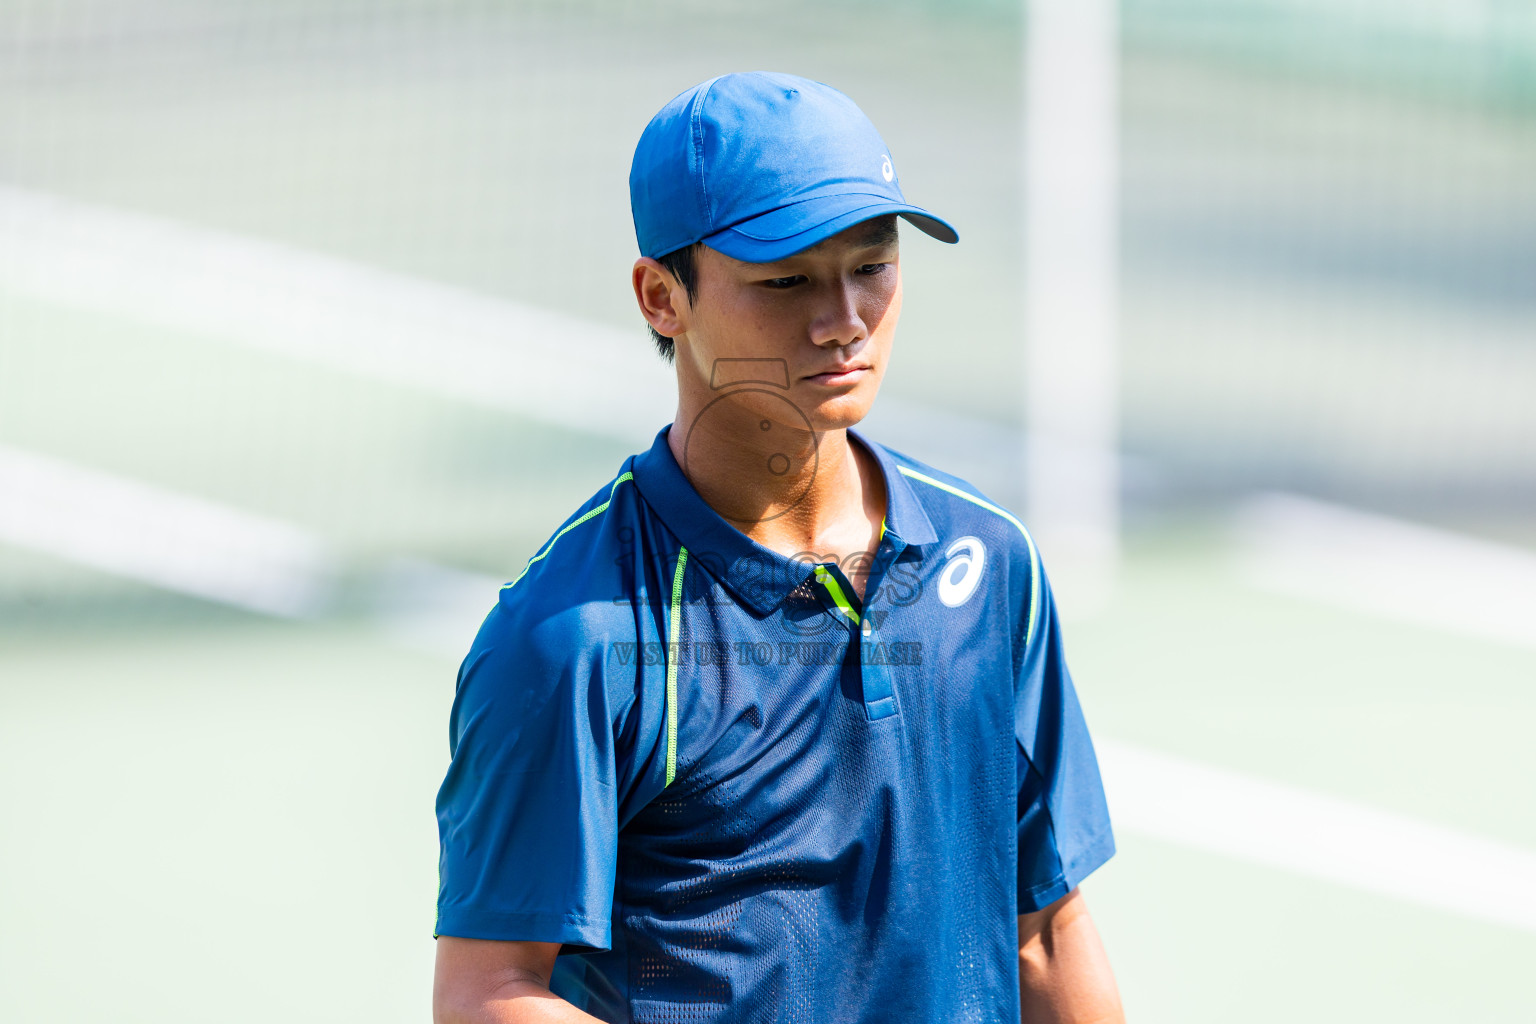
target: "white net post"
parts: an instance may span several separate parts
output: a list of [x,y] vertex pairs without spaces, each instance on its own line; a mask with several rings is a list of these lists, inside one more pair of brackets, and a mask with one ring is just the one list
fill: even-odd
[[1025,107],[1025,388],[1028,522],[1047,554],[1054,584],[1068,613],[1085,613],[1106,600],[1113,586],[1119,554],[1119,496],[1117,384],[1118,204],[1117,198],[1118,28],[1116,0],[1026,0]]

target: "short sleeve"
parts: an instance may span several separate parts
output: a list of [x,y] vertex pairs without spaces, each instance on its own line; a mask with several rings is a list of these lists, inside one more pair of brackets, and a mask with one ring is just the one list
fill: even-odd
[[[1059,625],[1048,581],[1041,571],[1034,601],[1037,612],[1025,643],[1015,691],[1015,727],[1017,762],[1018,913],[1040,910],[1073,890],[1084,878],[1113,855],[1115,847],[1097,761],[1087,727],[1065,660]],[[1023,623],[1031,619],[1026,606]]]
[[440,880],[436,934],[486,939],[558,942],[577,950],[609,948],[618,822],[613,718],[601,653],[585,652],[579,629],[557,616],[537,619],[503,603],[491,611],[460,670],[450,721],[451,763],[436,802],[440,841]]

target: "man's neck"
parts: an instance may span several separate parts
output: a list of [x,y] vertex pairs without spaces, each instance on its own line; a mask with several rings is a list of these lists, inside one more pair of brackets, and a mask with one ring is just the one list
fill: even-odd
[[740,429],[759,424],[735,424],[709,413],[687,424],[680,415],[668,434],[669,448],[700,496],[730,523],[758,543],[788,557],[811,555],[818,561],[837,560],[859,593],[878,542],[886,508],[885,485],[878,461],[840,428],[814,434],[774,424],[767,430]]

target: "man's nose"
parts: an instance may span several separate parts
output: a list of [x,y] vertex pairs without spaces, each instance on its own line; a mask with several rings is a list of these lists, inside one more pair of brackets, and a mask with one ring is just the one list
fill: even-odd
[[822,346],[843,347],[867,337],[868,328],[857,302],[857,293],[845,284],[839,284],[828,288],[818,298],[818,309],[811,323],[810,332],[813,343]]

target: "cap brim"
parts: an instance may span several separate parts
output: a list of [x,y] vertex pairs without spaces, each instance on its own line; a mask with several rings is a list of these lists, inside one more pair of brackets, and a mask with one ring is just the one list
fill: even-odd
[[819,197],[788,205],[739,223],[702,239],[704,244],[737,260],[756,263],[774,262],[811,247],[854,225],[873,218],[893,214],[899,215],[930,236],[947,243],[958,242],[958,234],[950,224],[922,208],[867,194],[847,194]]

